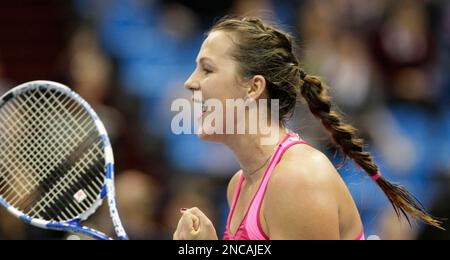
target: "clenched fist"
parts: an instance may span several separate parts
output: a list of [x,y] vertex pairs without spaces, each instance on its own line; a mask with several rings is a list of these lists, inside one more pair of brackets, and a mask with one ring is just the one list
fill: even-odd
[[195,207],[190,209],[181,209],[182,216],[181,217],[176,230],[173,236],[173,240],[218,240],[217,234],[215,229],[212,223],[206,215],[202,211]]

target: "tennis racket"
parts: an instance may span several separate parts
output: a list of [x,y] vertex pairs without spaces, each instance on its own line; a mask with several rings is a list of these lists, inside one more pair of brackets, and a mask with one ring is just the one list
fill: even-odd
[[27,223],[40,228],[83,234],[96,239],[107,240],[112,239],[101,232],[82,226],[81,222],[87,219],[101,206],[103,199],[107,198],[110,214],[117,237],[122,240],[128,239],[119,217],[116,202],[114,184],[114,164],[113,153],[105,127],[89,104],[67,87],[59,83],[47,81],[33,81],[14,88],[0,98],[0,204],[12,214]]

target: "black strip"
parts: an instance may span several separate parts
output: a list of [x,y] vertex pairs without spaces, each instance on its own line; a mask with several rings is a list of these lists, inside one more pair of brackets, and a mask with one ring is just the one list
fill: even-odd
[[14,93],[12,92],[10,92],[10,93],[4,96],[3,99],[3,100],[5,103],[14,97]]
[[[72,194],[74,194],[80,190],[83,189],[86,193],[91,193],[86,189],[91,185],[86,181],[86,177],[96,177],[95,172],[99,172],[98,166],[102,164],[101,160],[99,160],[88,167],[86,171],[79,175],[71,185],[56,198],[54,199],[53,203],[46,206],[43,212],[45,214],[51,214],[51,212],[54,212],[54,207],[58,205],[58,206],[62,206],[69,209],[72,205],[76,210],[77,206],[76,205],[80,203],[76,201]],[[88,208],[93,205],[88,205],[87,206],[79,205],[83,208],[84,207]],[[88,199],[81,203],[86,205]],[[71,200],[67,203],[67,197]],[[87,194],[85,194],[89,197],[91,197]]]
[[[81,189],[85,189],[90,185],[83,177],[81,181],[85,183],[83,184],[79,183],[71,185],[77,185],[74,193],[68,193],[67,191],[63,191],[56,200],[46,208],[45,212],[41,212],[40,214],[44,214],[49,219],[56,219],[61,216],[61,212],[65,210],[68,212],[70,211],[72,215],[77,215],[82,212],[74,212],[69,206],[74,200],[73,196],[71,196]],[[62,174],[67,173],[70,169],[65,168],[58,171]],[[84,201],[81,206],[82,207],[89,208],[91,205]],[[95,173],[91,172],[90,167],[88,172],[92,176],[96,176]],[[104,172],[101,165],[97,172]],[[104,161],[103,164],[104,166]]]
[[4,105],[11,99],[15,96],[13,92],[11,92],[0,99],[0,108]]
[[97,132],[93,128],[89,133],[87,138],[75,148],[73,152],[59,165],[54,168],[43,180],[41,180],[38,186],[28,198],[23,205],[25,205],[24,212],[28,212],[34,205],[50,191],[51,191],[56,184],[67,174],[68,170],[74,166],[78,160],[80,160],[84,153],[87,152],[91,145],[99,138]]

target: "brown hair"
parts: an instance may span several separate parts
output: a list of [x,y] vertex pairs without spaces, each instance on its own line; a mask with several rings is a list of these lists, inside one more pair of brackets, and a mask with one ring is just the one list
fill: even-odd
[[[370,177],[375,177],[379,171],[370,153],[364,151],[364,141],[358,137],[356,129],[343,121],[342,116],[332,108],[331,98],[328,93],[328,89],[317,76],[307,75],[302,69],[298,60],[293,51],[292,36],[275,27],[267,25],[258,18],[239,18],[225,17],[217,22],[210,31],[223,31],[231,33],[234,46],[230,54],[238,64],[240,77],[250,78],[256,75],[263,75],[268,83],[268,91],[270,99],[278,99],[280,106],[280,117],[283,122],[292,115],[300,94],[306,101],[310,110],[315,117],[320,120],[331,136],[333,141],[346,157],[352,158]],[[442,221],[428,214],[418,200],[413,197],[406,189],[399,185],[391,183],[383,177],[379,177],[376,181],[391,203],[399,218],[402,213],[410,224],[410,216],[430,225],[441,228]]]

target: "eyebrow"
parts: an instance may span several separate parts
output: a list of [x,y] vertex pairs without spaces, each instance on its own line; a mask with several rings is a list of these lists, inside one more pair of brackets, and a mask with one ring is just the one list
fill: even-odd
[[203,64],[205,63],[205,61],[212,63],[211,65],[214,65],[214,63],[210,58],[206,57],[203,57],[199,59],[198,63]]

